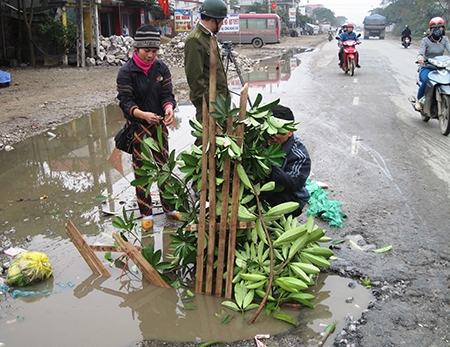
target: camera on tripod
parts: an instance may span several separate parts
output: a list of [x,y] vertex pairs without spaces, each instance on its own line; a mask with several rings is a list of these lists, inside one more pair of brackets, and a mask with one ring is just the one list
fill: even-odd
[[[228,67],[230,62],[234,63],[235,70],[237,73],[242,86],[244,86],[244,80],[241,71],[233,53],[232,54],[233,49],[233,45],[231,41],[224,41],[222,44],[222,61],[224,62],[225,72],[227,75],[228,71]],[[248,97],[248,101],[251,108],[252,106],[249,96]]]
[[231,41],[224,41],[222,44],[222,50],[223,48],[222,56],[227,56],[233,49],[233,45]]

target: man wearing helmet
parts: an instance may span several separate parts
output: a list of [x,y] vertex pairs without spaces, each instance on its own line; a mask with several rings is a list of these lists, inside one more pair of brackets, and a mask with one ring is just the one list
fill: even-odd
[[[353,40],[358,42],[360,41],[358,37],[354,31],[353,32],[354,26],[352,23],[348,23],[347,26],[347,31],[343,32],[340,36],[339,39],[338,44],[340,48],[338,55],[339,59],[339,65],[342,69],[343,61],[343,46],[342,42],[349,40]],[[362,67],[359,64],[359,55],[357,51],[356,54],[356,67],[358,68]]]
[[[185,71],[190,91],[190,99],[196,108],[196,116],[197,120],[202,121],[202,98],[205,97],[208,104],[209,102],[210,52],[210,37],[216,35],[219,31],[227,14],[227,5],[221,0],[205,0],[200,9],[201,19],[194,29],[188,36],[185,42]],[[227,78],[223,65],[219,48],[217,47],[218,56],[217,67],[217,93],[226,98],[229,94]]]
[[422,39],[417,61],[420,65],[420,76],[421,84],[418,90],[415,106],[416,110],[421,110],[424,102],[423,98],[428,75],[431,70],[427,65],[425,61],[426,59],[438,56],[443,55],[446,49],[449,54],[450,52],[450,40],[445,35],[445,21],[440,17],[434,17],[429,21],[430,34]]
[[409,27],[407,26],[409,25],[405,25],[405,26],[401,33],[401,39],[402,43],[404,41],[406,37],[409,37],[410,39],[410,43],[411,41],[411,31]]

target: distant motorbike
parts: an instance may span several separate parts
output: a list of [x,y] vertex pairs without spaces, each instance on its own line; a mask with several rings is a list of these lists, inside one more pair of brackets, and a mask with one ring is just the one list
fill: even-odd
[[356,66],[356,60],[358,53],[356,49],[356,46],[361,43],[355,40],[347,40],[342,42],[343,48],[343,60],[342,69],[346,74],[349,73],[353,77]]
[[334,32],[330,31],[328,33],[328,40],[330,43],[333,39],[333,33]]
[[411,42],[411,38],[408,36],[406,36],[402,38],[402,44],[405,49],[406,49],[410,46]]
[[[429,58],[424,62],[428,65],[426,66],[435,69],[429,73],[424,95],[425,100],[420,111],[415,109],[415,98],[410,98],[410,101],[416,111],[420,112],[423,121],[427,122],[431,119],[439,119],[440,133],[446,136],[450,133],[450,70],[450,56],[438,56],[434,58]],[[421,83],[420,79],[419,70],[418,70],[416,82],[419,87]]]

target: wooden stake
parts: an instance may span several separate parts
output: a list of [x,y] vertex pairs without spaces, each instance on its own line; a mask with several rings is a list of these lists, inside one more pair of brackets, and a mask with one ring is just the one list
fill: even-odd
[[[223,178],[224,180],[222,184],[222,201],[221,210],[222,212],[220,222],[219,242],[218,243],[218,261],[216,271],[216,280],[215,297],[222,297],[224,264],[226,245],[227,230],[228,224],[227,225],[228,212],[227,214],[228,209],[230,190],[231,161],[230,157],[226,157],[224,161]],[[233,130],[233,120],[230,115],[227,120],[227,126],[226,133],[231,134]],[[230,270],[227,266],[228,272]]]
[[208,174],[208,167],[207,152],[209,137],[209,131],[206,130],[209,128],[209,119],[208,108],[205,97],[203,97],[202,106],[202,122],[204,130],[202,137],[202,168],[201,177],[200,200],[200,209],[198,231],[197,249],[196,270],[196,276],[195,293],[203,294],[204,261],[205,238],[206,222],[206,197],[207,191],[206,187]]
[[118,243],[121,248],[124,252],[129,252],[131,257],[133,261],[139,269],[143,274],[146,279],[152,284],[165,288],[170,288],[169,284],[165,281],[163,279],[157,271],[153,267],[136,248],[130,242],[126,242],[118,233],[112,232],[112,236]]
[[[236,162],[234,167],[232,191],[232,206],[230,220],[230,230],[228,240],[227,274],[225,292],[225,298],[231,299],[233,291],[233,282],[232,284],[233,276],[234,262],[236,243],[237,220],[238,210],[238,198],[240,185],[240,181],[237,172],[237,166],[238,162]],[[239,121],[246,119],[246,109],[248,93],[248,83],[241,89]],[[236,129],[236,134],[237,139],[236,142],[239,147],[242,147],[244,131],[244,124],[239,124]]]
[[[210,118],[209,127],[209,150],[208,154],[209,182],[209,226],[208,239],[207,258],[205,292],[208,296],[212,294],[215,247],[216,213],[216,178],[215,153],[216,146],[215,139],[216,124],[214,119]],[[218,56],[216,36],[211,36],[210,41],[210,69],[209,92],[209,112],[213,112],[214,110],[212,103],[216,101],[216,93],[217,89],[216,85],[217,65]]]

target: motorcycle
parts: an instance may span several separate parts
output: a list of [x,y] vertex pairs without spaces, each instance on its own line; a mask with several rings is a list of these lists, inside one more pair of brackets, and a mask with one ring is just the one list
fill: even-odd
[[402,44],[405,49],[406,49],[410,46],[411,42],[410,37],[408,36],[406,36],[402,38]]
[[334,32],[330,31],[328,33],[328,40],[330,43],[333,39],[333,33]]
[[349,73],[353,77],[356,66],[356,58],[358,54],[357,50],[356,49],[356,45],[360,44],[361,43],[355,40],[347,40],[342,42],[343,48],[343,60],[342,69],[346,74]]
[[[450,133],[450,70],[450,56],[438,56],[436,57],[426,59],[427,67],[431,67],[434,69],[429,73],[424,95],[425,100],[422,106],[422,110],[417,110],[415,107],[416,100],[414,97],[409,99],[415,110],[420,113],[423,121],[427,122],[431,119],[439,119],[440,133],[446,136]],[[420,76],[420,66],[417,73],[416,83],[419,87],[421,83]]]

